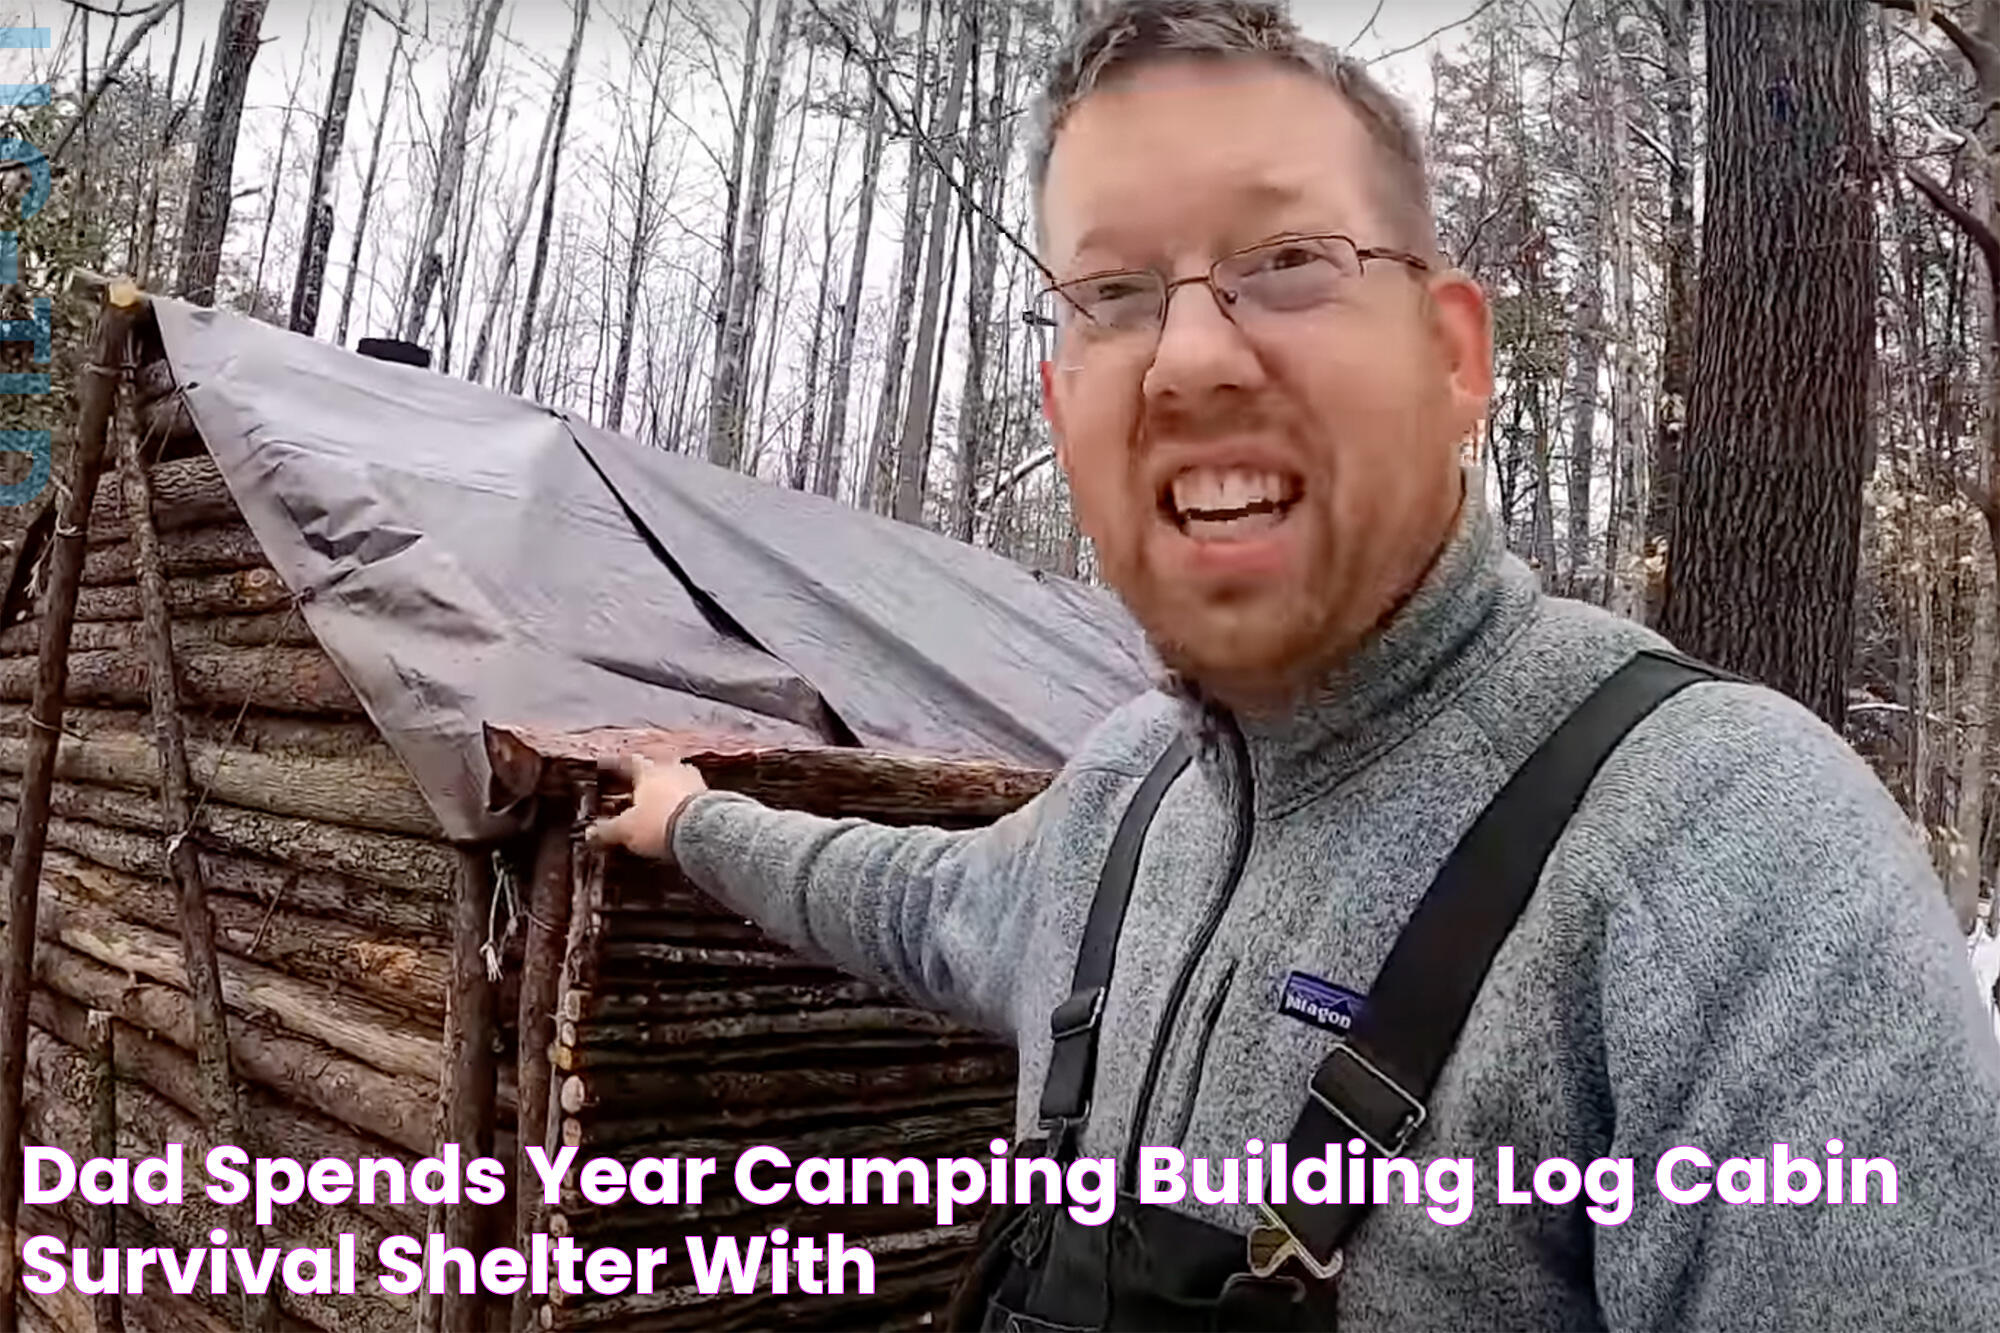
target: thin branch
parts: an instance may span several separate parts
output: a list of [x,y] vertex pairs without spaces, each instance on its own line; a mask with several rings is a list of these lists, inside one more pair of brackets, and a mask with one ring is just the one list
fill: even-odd
[[1367,21],[1347,45],[1347,49],[1352,49],[1368,36],[1373,29],[1384,7],[1385,0],[1378,0]]
[[898,128],[920,147],[941,179],[958,195],[964,206],[982,218],[1019,253],[1030,261],[1050,284],[1058,281],[1030,247],[1002,219],[986,208],[964,184],[948,170],[928,136],[908,117],[889,95],[880,78],[876,58],[861,51],[843,24],[827,13],[818,0],[807,0],[807,4],[841,41],[849,57],[861,65],[867,73],[873,91],[894,118]]
[[1494,5],[1498,0],[1484,0],[1472,12],[1460,19],[1443,24],[1416,41],[1369,58],[1363,64],[1372,65],[1424,47],[1436,38],[1453,29],[1473,22]]
[[[1950,16],[1933,6],[1927,6],[1929,20],[1959,49],[1982,82],[2000,68],[2000,52],[1982,39],[1968,32]],[[1917,0],[1872,0],[1880,7],[1912,14],[1920,14]]]
[[1987,266],[1989,282],[1996,296],[2000,296],[2000,239],[1986,221],[1978,217],[1963,205],[1940,183],[1918,166],[1905,167],[1905,175],[1932,204],[1960,229],[1982,253]]
[[1627,118],[1626,128],[1645,146],[1654,152],[1661,160],[1663,164],[1669,167],[1676,165],[1674,156],[1668,148],[1636,121]]
[[72,139],[88,123],[104,93],[113,83],[126,63],[151,30],[180,4],[181,0],[160,0],[138,20],[111,62],[107,65],[76,116],[66,128],[49,157],[50,162],[59,161]]

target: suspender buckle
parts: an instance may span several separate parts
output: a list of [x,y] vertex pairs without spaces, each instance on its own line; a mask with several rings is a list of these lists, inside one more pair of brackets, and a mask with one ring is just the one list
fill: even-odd
[[1056,1007],[1051,1016],[1051,1037],[1057,1043],[1092,1031],[1099,1025],[1104,1005],[1106,988],[1100,984],[1074,993]]
[[1289,1260],[1295,1259],[1314,1279],[1330,1282],[1339,1275],[1344,1265],[1344,1253],[1337,1249],[1322,1263],[1313,1253],[1309,1245],[1295,1234],[1288,1223],[1268,1204],[1258,1204],[1258,1210],[1264,1222],[1251,1229],[1247,1239],[1247,1260],[1252,1275],[1259,1279],[1269,1279]]
[[1427,1109],[1421,1101],[1344,1039],[1337,1045],[1313,1075],[1308,1088],[1312,1100],[1363,1139],[1381,1157],[1397,1157],[1426,1120]]

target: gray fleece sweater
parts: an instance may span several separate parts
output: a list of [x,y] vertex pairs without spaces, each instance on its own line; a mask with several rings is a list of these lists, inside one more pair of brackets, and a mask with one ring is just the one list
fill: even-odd
[[[1400,1200],[1375,1209],[1347,1245],[1341,1304],[1345,1329],[2000,1329],[2000,1055],[1936,879],[1897,807],[1858,757],[1804,708],[1759,686],[1703,682],[1682,692],[1636,729],[1606,763],[1548,862],[1538,891],[1493,967],[1409,1157],[1473,1159],[1479,1184],[1470,1217],[1450,1227]],[[1227,748],[1208,743],[1167,795],[1145,847],[1110,986],[1084,1156],[1122,1159],[1131,1136],[1197,1157],[1245,1157],[1245,1139],[1284,1140],[1334,1032],[1283,1010],[1291,973],[1364,994],[1404,921],[1455,843],[1512,771],[1597,684],[1656,636],[1588,606],[1542,595],[1481,506],[1469,502],[1460,529],[1417,597],[1306,709],[1280,726],[1247,727],[1256,822],[1247,865],[1174,1013],[1167,998],[1227,877],[1235,777]],[[1121,811],[1177,727],[1212,735],[1192,702],[1151,692],[1104,721],[1043,795],[990,827],[970,832],[899,829],[778,812],[729,793],[698,796],[678,820],[672,851],[694,881],[793,945],[1018,1041],[1018,1135],[1033,1133],[1054,1008],[1065,996],[1093,886]],[[1658,1157],[1687,1144],[1713,1159],[1771,1157],[1774,1143],[1819,1162],[1835,1137],[1848,1155],[1891,1159],[1901,1195],[1893,1206],[1670,1204],[1653,1185]],[[1496,1202],[1497,1146],[1515,1147],[1517,1185],[1542,1158],[1632,1158],[1634,1207],[1621,1225],[1598,1226],[1584,1207]],[[1184,1211],[1247,1232],[1253,1208],[1184,1202]],[[1166,1048],[1143,1125],[1133,1123],[1154,1042]]]

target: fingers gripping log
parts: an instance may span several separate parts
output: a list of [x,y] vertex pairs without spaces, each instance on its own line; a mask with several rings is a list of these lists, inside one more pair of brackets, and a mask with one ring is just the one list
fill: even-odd
[[[110,285],[96,326],[92,356],[83,373],[80,416],[70,472],[51,537],[41,619],[42,633],[32,705],[32,733],[22,777],[22,795],[8,878],[9,927],[0,968],[0,1146],[21,1143],[24,1080],[38,891],[66,679],[68,654],[86,548],[88,522],[104,461],[104,453],[135,319],[145,306],[136,285],[122,279]],[[0,1329],[18,1325],[19,1254],[15,1223],[22,1181],[20,1153],[0,1151]]]
[[[177,896],[183,961],[195,1017],[196,1054],[207,1109],[220,1141],[245,1146],[244,1125],[231,1066],[226,1012],[215,941],[215,930],[193,833],[194,811],[187,747],[180,714],[181,693],[172,638],[172,619],[160,539],[152,511],[152,490],[139,436],[130,431],[118,455],[140,603],[153,729],[158,753],[163,826],[169,830],[168,863]],[[275,1329],[277,1306],[268,1296],[244,1295],[243,1316],[245,1330]],[[233,1228],[240,1235],[253,1234],[246,1210]]]

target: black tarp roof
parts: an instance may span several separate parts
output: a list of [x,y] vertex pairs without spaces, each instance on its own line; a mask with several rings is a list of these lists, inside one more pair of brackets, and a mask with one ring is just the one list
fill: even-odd
[[1054,767],[1107,712],[1146,687],[1149,663],[1134,623],[1109,593],[1028,569],[939,535],[643,446],[562,413],[441,374],[374,360],[237,316],[156,299],[154,308],[169,362],[234,499],[314,632],[437,811],[448,836],[476,840],[508,831],[511,821],[488,810],[483,724],[572,729],[613,726],[730,733],[773,745],[836,743]]

